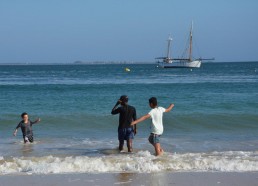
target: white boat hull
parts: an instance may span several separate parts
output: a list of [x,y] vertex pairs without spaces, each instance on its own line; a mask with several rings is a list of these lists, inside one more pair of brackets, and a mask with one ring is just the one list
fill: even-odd
[[192,62],[186,61],[175,61],[168,63],[164,62],[160,62],[159,65],[159,67],[166,68],[200,68],[201,64],[201,61],[200,60],[196,60],[194,61],[190,61]]

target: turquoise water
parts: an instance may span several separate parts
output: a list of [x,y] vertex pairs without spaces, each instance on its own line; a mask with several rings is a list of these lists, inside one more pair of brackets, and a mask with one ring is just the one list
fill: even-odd
[[[67,172],[107,172],[176,171],[195,170],[237,171],[233,168],[227,170],[220,161],[226,159],[230,165],[236,163],[243,166],[239,171],[258,171],[251,166],[258,164],[257,156],[258,142],[258,63],[244,62],[240,63],[204,63],[200,69],[158,69],[155,64],[133,65],[6,65],[0,66],[0,98],[1,104],[0,127],[0,135],[2,139],[0,143],[0,174],[26,172],[36,173],[63,172],[57,170],[54,163],[58,160],[66,166],[74,165],[76,158],[84,167],[72,168]],[[148,99],[153,96],[157,97],[160,106],[166,107],[171,103],[175,104],[174,110],[164,115],[164,132],[161,143],[167,153],[163,157],[161,165],[156,165],[153,148],[147,141],[150,120],[138,125],[138,133],[134,141],[135,154],[129,155],[114,154],[113,149],[117,148],[117,135],[118,117],[110,114],[112,108],[119,97],[124,94],[129,95],[129,104],[136,107],[138,117],[147,113],[150,109],[148,105]],[[35,144],[23,146],[21,130],[16,137],[11,136],[13,131],[19,121],[21,112],[28,112],[31,120],[41,117],[42,122],[34,126]],[[214,167],[209,167],[207,163],[203,166],[203,162],[197,165],[190,165],[183,161],[185,157],[191,163],[199,157],[204,157],[199,161],[210,162],[215,161]],[[50,162],[52,169],[45,167],[41,170],[36,162],[45,162]],[[132,159],[142,166],[127,167]],[[115,164],[125,157],[130,160],[124,164]],[[99,169],[101,161],[111,163]],[[95,161],[94,166],[89,168],[85,165]],[[27,169],[27,160],[34,166]],[[132,72],[125,72],[124,67],[129,67]],[[246,164],[247,158],[250,162],[250,166]],[[236,162],[238,156],[242,162]],[[12,163],[10,168],[6,162]],[[177,163],[180,168],[174,167]],[[171,167],[166,166],[171,163]]]

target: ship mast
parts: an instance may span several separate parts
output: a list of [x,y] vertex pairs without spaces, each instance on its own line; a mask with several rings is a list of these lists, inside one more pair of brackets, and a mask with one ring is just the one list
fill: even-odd
[[192,37],[193,27],[193,23],[192,21],[190,33],[190,38],[189,51],[189,60],[191,63],[192,59]]
[[168,63],[171,58],[170,57],[171,54],[170,47],[172,40],[171,36],[169,36],[168,41],[167,53],[167,57]]

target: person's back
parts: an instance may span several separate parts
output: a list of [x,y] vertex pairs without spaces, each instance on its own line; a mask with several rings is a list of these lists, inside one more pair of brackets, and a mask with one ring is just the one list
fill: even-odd
[[151,133],[155,134],[160,135],[163,133],[163,113],[164,113],[166,109],[162,107],[155,107],[157,108],[153,108],[149,113],[149,115],[150,115],[152,119],[151,128]]
[[[119,146],[119,150],[122,151],[123,150],[124,140],[128,141],[127,142],[128,152],[132,152],[132,138],[133,140],[135,133],[136,135],[136,126],[131,126],[131,122],[136,120],[136,109],[132,106],[128,105],[128,97],[124,95],[123,97],[122,95],[116,104],[113,108],[111,112],[112,115],[119,114],[119,119],[118,134]],[[119,108],[118,105],[121,104],[121,105]]]
[[131,124],[132,120],[136,120],[136,111],[134,107],[129,105],[124,105],[126,106],[122,106],[116,111],[117,110],[112,111],[112,114],[116,114],[116,112],[119,112],[120,116],[119,117],[119,124],[118,128],[120,129],[125,128],[133,128],[133,126],[131,126]]

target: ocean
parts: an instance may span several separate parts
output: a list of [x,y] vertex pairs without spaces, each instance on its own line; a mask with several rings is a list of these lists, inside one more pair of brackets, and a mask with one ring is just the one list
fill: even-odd
[[[0,175],[13,174],[113,173],[192,172],[241,172],[258,171],[258,62],[230,62],[226,63],[203,63],[200,69],[158,69],[156,64],[116,64],[94,65],[0,65],[0,99],[1,103],[0,126]],[[165,151],[165,155],[158,157],[154,156],[154,149],[148,142],[149,130],[151,119],[138,124],[138,132],[133,142],[134,153],[117,153],[118,142],[117,138],[118,116],[111,116],[111,110],[120,96],[125,94],[129,96],[129,104],[136,108],[137,117],[147,114],[149,110],[148,99],[153,96],[157,97],[159,106],[168,107],[170,103],[176,104],[171,112],[164,114],[164,132],[161,138],[161,145]],[[20,114],[27,111],[31,120],[41,117],[41,122],[33,126],[35,143],[24,145],[20,128],[16,137],[12,136],[14,130],[21,119]],[[124,68],[130,68],[131,72],[126,72]]]

